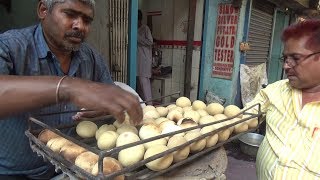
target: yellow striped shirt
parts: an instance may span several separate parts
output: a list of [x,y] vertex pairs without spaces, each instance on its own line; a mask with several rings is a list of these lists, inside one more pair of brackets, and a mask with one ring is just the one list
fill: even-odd
[[288,80],[282,80],[275,83],[268,85],[267,88],[261,90],[254,100],[246,105],[248,107],[259,102],[261,104],[262,112],[266,112],[266,135],[258,151],[256,164],[257,170],[257,175],[259,179],[313,179],[320,179],[320,102],[313,102],[306,104],[302,109],[302,93],[300,90],[294,89],[289,85]]

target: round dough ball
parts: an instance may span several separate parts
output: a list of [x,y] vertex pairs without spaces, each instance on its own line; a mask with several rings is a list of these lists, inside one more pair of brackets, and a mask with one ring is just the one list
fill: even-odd
[[171,104],[167,106],[167,108],[169,111],[173,108],[178,107],[174,104]]
[[[122,167],[120,163],[116,159],[109,157],[105,157],[103,160],[103,174],[106,175],[122,170]],[[95,176],[97,176],[99,171],[98,170],[98,162],[93,166],[92,173]],[[124,175],[120,175],[116,177],[115,176],[114,180],[123,180],[125,179]]]
[[114,121],[113,125],[117,128],[119,128],[123,125],[130,125],[131,124],[130,121],[130,117],[127,112],[123,113],[125,114],[125,119],[121,124],[119,120]]
[[[140,145],[135,146],[121,150],[118,155],[118,159],[121,164],[125,167],[133,165],[136,163],[137,163],[142,160],[144,155],[145,151],[144,145],[140,144]],[[134,152],[134,155],[132,155],[132,152]]]
[[[228,121],[226,121],[226,124],[229,125],[235,123],[236,123],[242,119],[237,117],[235,118],[234,118]],[[232,126],[229,128],[230,132],[231,135],[234,131],[235,127],[235,126],[234,124],[233,126]]]
[[[244,122],[248,124],[248,127],[249,129],[256,128],[258,125],[259,124],[258,119],[257,117],[253,118],[252,118]],[[243,115],[242,119],[248,118],[252,115]]]
[[160,117],[160,114],[155,110],[150,110],[146,112],[145,111],[143,118],[144,119],[156,119]]
[[[158,137],[158,139],[148,142],[147,142],[143,144],[145,148],[146,149],[147,149],[154,146],[159,145],[166,145],[167,143],[167,139],[165,138],[161,138],[159,139]],[[159,136],[162,134],[160,133],[156,133],[152,134],[148,134],[150,137],[145,138],[148,139],[154,137]]]
[[199,123],[201,125],[211,123],[217,121],[213,116],[209,115],[205,116],[204,116],[200,118]]
[[163,117],[161,117],[157,119],[156,118],[155,123],[159,125],[163,122],[168,120],[170,119]]
[[[187,158],[190,152],[190,146],[186,146],[186,147],[181,148],[178,150],[173,152],[173,162],[178,162]],[[176,136],[171,137],[168,142],[167,146],[170,150],[171,149],[175,147],[179,146],[187,142],[187,140],[182,136],[178,136],[174,135]]]
[[159,124],[159,127],[161,132],[168,126],[175,125],[175,122],[171,120],[167,120],[162,122]]
[[[241,112],[240,108],[234,105],[227,105],[229,106],[225,107],[224,112],[225,115],[229,118],[234,116],[240,113]],[[243,117],[242,116],[242,114],[238,115],[239,118]]]
[[200,109],[196,111],[200,114],[201,117],[209,115],[206,110],[202,109]]
[[136,134],[138,134],[138,132],[137,128],[131,125],[123,125],[117,129],[117,133],[120,134],[124,133],[125,132],[132,132]]
[[[134,164],[138,162],[143,159],[143,157],[145,150],[144,145],[140,144],[132,147],[126,148],[120,151],[118,155],[118,159],[121,164],[126,167]],[[121,134],[117,140],[117,147],[136,142],[140,141],[140,138],[135,134],[130,132],[126,132],[126,133]],[[134,152],[134,156],[132,156],[132,152]]]
[[183,115],[180,111],[176,110],[172,110],[168,113],[167,117],[168,119],[176,122],[180,119],[183,118]]
[[209,104],[206,108],[206,110],[209,114],[210,115],[214,116],[214,115],[218,114],[222,114],[224,112],[224,108],[221,104],[217,103],[213,103]]
[[72,142],[62,137],[56,137],[58,138],[54,138],[48,141],[47,146],[54,152],[59,152],[64,145],[72,143]]
[[221,142],[225,141],[230,137],[231,133],[230,134],[230,129],[229,128],[224,130],[223,130],[218,133],[219,139],[218,141]]
[[244,132],[248,130],[248,124],[244,122],[241,123],[237,124],[236,123],[234,130],[235,133],[238,134]]
[[122,123],[121,123],[117,120],[115,121],[114,121],[113,125],[117,128],[119,128],[124,125],[130,125],[130,122],[129,121],[125,121]]
[[183,108],[184,107],[191,106],[191,102],[189,98],[185,97],[181,97],[176,100],[176,105]]
[[[204,138],[199,140],[195,142],[194,141],[191,145],[190,143],[190,148],[191,152],[198,152],[204,149],[206,145],[206,139]],[[191,132],[186,132],[188,133],[184,136],[188,142],[189,141],[190,141],[202,135],[200,132],[201,131],[189,131]]]
[[213,116],[217,121],[224,120],[228,118],[226,115],[222,114],[217,114]]
[[98,161],[99,156],[89,151],[82,153],[78,156],[77,157],[75,160],[75,165],[81,168],[87,172],[90,173],[92,172],[93,167]]
[[[214,134],[212,135],[208,135],[206,138],[206,147],[211,147],[217,144],[218,140],[219,139],[218,134]],[[216,129],[215,128],[214,126],[206,126],[202,128],[200,132],[202,133],[200,134],[205,134],[211,132],[212,132]]]
[[194,110],[193,109],[192,106],[189,106],[181,108],[183,109],[183,112],[190,111]]
[[[229,138],[231,134],[230,129],[232,129],[232,127],[227,129],[222,130],[218,133],[219,137],[219,142],[225,141]],[[228,118],[223,114],[217,114],[213,116],[216,120],[217,121],[223,120]],[[227,125],[227,121],[223,122],[222,122],[215,124],[214,125],[216,129],[223,127]]]
[[193,110],[197,111],[198,110],[202,109],[205,110],[206,109],[206,105],[203,101],[197,100],[193,102],[192,105]]
[[38,139],[45,144],[47,144],[47,142],[51,139],[55,138],[60,137],[59,135],[53,132],[48,129],[45,129],[41,131],[38,136]]
[[107,131],[102,134],[101,135],[97,141],[97,145],[99,149],[104,150],[109,150],[115,147],[116,146],[116,142],[119,135],[115,132],[113,131]]
[[160,134],[161,132],[160,127],[159,129],[158,125],[154,124],[146,124],[142,126],[139,131],[139,136],[141,139],[145,139],[150,137],[154,134]]
[[[139,135],[142,140],[148,139],[153,137],[161,135],[161,131],[157,125],[153,124],[147,124],[149,125],[145,125],[140,128]],[[146,149],[147,149],[155,145],[161,144],[162,145],[166,145],[167,141],[165,138],[160,138],[162,139],[158,139],[148,142],[147,142],[143,144]]]
[[160,117],[166,117],[169,111],[169,109],[165,107],[156,107],[156,111],[159,113]]
[[192,111],[186,111],[183,116],[185,118],[189,118],[193,120],[197,123],[199,122],[200,118],[200,114],[196,111],[190,110]]
[[[179,126],[184,129],[190,128],[191,127],[198,126],[198,125],[194,120],[190,119],[185,119],[183,118],[179,120],[177,124]],[[194,129],[187,132],[194,131],[200,131],[199,127],[198,129]]]
[[116,143],[116,147],[122,146],[127,144],[132,143],[139,141],[140,141],[140,139],[137,134],[135,134],[131,132],[126,132],[121,134],[120,134],[118,138],[117,139]]
[[151,110],[156,110],[156,108],[155,107],[151,105],[147,105],[147,106],[143,108],[143,113],[144,113]]
[[90,121],[81,121],[76,127],[76,131],[79,136],[83,138],[89,138],[94,137],[96,132],[98,128],[96,124]]
[[61,148],[60,153],[65,159],[73,163],[75,162],[76,157],[80,155],[82,153],[88,150],[86,150],[86,149],[73,143],[69,144],[69,143],[65,145]]
[[[147,163],[146,166],[150,169],[154,171],[159,171],[163,170],[167,168],[172,164],[173,160],[173,155],[171,152],[170,154],[164,155],[164,156]],[[152,156],[163,152],[169,149],[167,146],[163,145],[157,145],[147,149],[147,150],[144,156],[144,159],[146,159]]]
[[[168,125],[170,126],[166,126],[162,131],[161,134],[165,134],[181,130],[183,129],[179,126],[175,125]],[[183,136],[186,134],[184,132],[180,132],[182,133],[172,135],[172,136],[168,136],[164,138],[168,139],[173,136]]]
[[169,110],[169,112],[173,111],[175,111],[173,110],[178,111],[183,114],[184,113],[184,109],[182,107],[176,106],[178,107],[175,107]]
[[144,125],[145,124],[156,123],[154,119],[143,119],[142,123],[140,124]]
[[107,131],[114,131],[114,132],[116,131],[116,127],[113,125],[105,124],[100,127],[99,128],[96,132],[95,136],[96,138],[96,140],[98,140],[101,134]]

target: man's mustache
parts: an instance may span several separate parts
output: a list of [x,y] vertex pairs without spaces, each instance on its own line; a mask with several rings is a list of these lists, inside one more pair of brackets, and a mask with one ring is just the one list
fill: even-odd
[[69,32],[65,33],[65,37],[72,37],[84,39],[85,36],[84,33],[83,33],[79,31],[71,31],[73,32]]

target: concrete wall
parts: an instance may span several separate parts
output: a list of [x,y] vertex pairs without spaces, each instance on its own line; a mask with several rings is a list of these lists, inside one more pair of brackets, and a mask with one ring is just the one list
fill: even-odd
[[104,57],[108,64],[109,64],[109,26],[108,28],[109,22],[109,5],[107,0],[97,0],[96,3],[96,11],[94,21],[93,20],[91,31],[89,37],[87,38],[87,42],[97,49]]
[[242,5],[240,9],[239,19],[239,23],[237,29],[237,34],[236,41],[234,49],[235,49],[234,60],[234,65],[232,79],[230,80],[215,78],[212,77],[212,69],[214,53],[214,44],[216,28],[217,8],[219,3],[231,3],[231,1],[219,0],[208,0],[207,4],[205,5],[207,9],[207,13],[205,18],[206,20],[206,27],[204,36],[205,38],[205,44],[203,44],[204,49],[204,53],[202,57],[203,63],[201,66],[202,68],[201,76],[202,80],[200,90],[201,90],[199,99],[204,99],[205,93],[206,91],[210,91],[221,97],[226,98],[226,104],[235,104],[235,98],[237,94],[237,86],[239,74],[240,58],[239,44],[241,41],[244,35],[243,31],[244,27],[245,12],[247,0],[242,0]]
[[20,28],[32,25],[37,23],[37,16],[36,11],[38,0],[12,0],[11,3],[11,10],[9,13],[1,4],[0,9],[0,32],[3,32],[10,29],[16,28]]

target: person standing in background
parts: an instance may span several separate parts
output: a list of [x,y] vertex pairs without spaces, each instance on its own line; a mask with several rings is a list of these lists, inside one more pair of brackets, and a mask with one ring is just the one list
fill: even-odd
[[141,10],[139,10],[138,13],[138,33],[137,60],[137,89],[140,96],[146,101],[148,105],[152,105],[151,98],[152,100],[151,84],[150,80],[152,73],[152,52],[153,38],[150,30],[148,26],[143,24],[142,23],[142,15],[143,17]]

